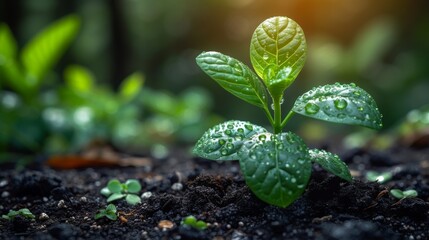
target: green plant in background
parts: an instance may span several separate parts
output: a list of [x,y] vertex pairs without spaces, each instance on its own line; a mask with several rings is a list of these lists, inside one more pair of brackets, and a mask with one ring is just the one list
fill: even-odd
[[[25,45],[19,53],[18,49],[17,42],[6,24],[0,22],[0,114],[3,118],[0,122],[0,130],[2,133],[0,139],[0,150],[12,149],[22,153],[40,150],[46,134],[44,124],[40,113],[46,103],[48,96],[42,94],[42,89],[54,76],[52,70],[70,44],[76,36],[79,28],[80,22],[79,18],[73,15],[69,15],[55,22],[40,32]],[[0,160],[6,159],[3,152],[0,156]]]
[[28,219],[35,219],[35,217],[28,208],[22,208],[17,211],[13,210],[9,210],[8,214],[6,215],[2,215],[2,218],[11,221],[13,221],[18,215]]
[[71,15],[63,18],[53,23],[38,34],[24,46],[18,57],[18,51],[17,44],[11,32],[6,24],[0,24],[0,75],[4,80],[1,85],[8,87],[18,93],[27,103],[31,103],[37,95],[45,77],[49,74],[53,67],[58,61],[77,34],[80,23],[78,17]]
[[132,179],[127,180],[125,183],[121,183],[118,179],[113,179],[108,182],[107,187],[106,187],[101,190],[101,194],[107,197],[108,197],[107,202],[110,202],[125,198],[128,204],[133,205],[138,204],[136,203],[141,203],[141,199],[140,198],[136,193],[138,193],[141,189],[141,185],[138,180]]
[[186,217],[181,221],[181,225],[194,228],[198,230],[203,230],[207,228],[207,223],[201,220],[197,220],[194,216],[191,215]]
[[105,217],[109,219],[114,221],[118,218],[116,214],[117,212],[116,206],[114,204],[110,204],[104,209],[100,209],[96,214],[94,217],[95,220],[99,219],[103,217]]
[[396,198],[400,200],[401,202],[404,199],[409,198],[413,198],[418,196],[418,195],[417,191],[413,189],[409,190],[401,191],[403,190],[397,189],[391,189],[390,192],[391,195]]
[[388,171],[384,172],[368,171],[366,174],[366,179],[369,181],[375,182],[376,181],[382,184],[383,183],[385,183],[391,180],[392,178],[392,173]]
[[48,152],[59,152],[76,151],[80,149],[93,139],[99,139],[111,142],[118,146],[124,146],[137,131],[138,127],[138,120],[142,111],[141,104],[136,100],[144,84],[144,77],[142,73],[138,72],[133,73],[124,79],[116,92],[106,87],[99,85],[91,72],[83,66],[75,65],[71,65],[66,68],[64,73],[65,85],[61,87],[51,95],[57,95],[58,100],[54,103],[44,109],[42,116],[50,134],[45,143]]
[[317,87],[303,94],[295,102],[292,109],[283,119],[282,112],[282,107],[284,92],[293,82],[304,65],[307,51],[306,42],[303,31],[297,23],[286,17],[274,17],[266,20],[257,27],[253,35],[250,46],[250,58],[256,74],[247,66],[238,60],[217,52],[204,52],[198,56],[196,60],[201,69],[225,89],[234,95],[247,102],[262,108],[268,119],[273,129],[273,134],[261,127],[248,122],[238,121],[228,121],[215,126],[207,131],[196,144],[193,153],[201,157],[213,160],[238,160],[246,182],[256,196],[270,204],[285,207],[289,205],[303,193],[310,177],[312,163],[317,163],[330,172],[348,181],[353,180],[346,165],[336,155],[323,150],[315,149],[309,149],[300,137],[291,132],[281,132],[286,124],[295,113],[309,117],[332,122],[357,125],[378,129],[382,127],[381,116],[375,102],[369,94],[354,84],[336,84]]

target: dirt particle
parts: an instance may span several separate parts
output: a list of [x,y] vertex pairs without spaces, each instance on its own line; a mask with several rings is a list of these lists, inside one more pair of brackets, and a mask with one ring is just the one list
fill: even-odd
[[163,230],[167,230],[172,228],[174,227],[174,223],[168,220],[162,220],[158,223],[158,227]]

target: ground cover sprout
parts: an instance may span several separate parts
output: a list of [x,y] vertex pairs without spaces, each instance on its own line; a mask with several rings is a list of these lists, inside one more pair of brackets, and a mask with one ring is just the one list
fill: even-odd
[[112,202],[120,199],[125,198],[128,204],[133,205],[138,204],[136,203],[141,203],[141,199],[140,198],[136,193],[138,193],[141,189],[141,185],[138,180],[134,179],[130,179],[123,183],[116,179],[113,179],[108,182],[107,186],[102,189],[101,190],[101,194],[107,197],[107,202]]
[[109,219],[114,221],[118,218],[116,214],[117,210],[115,205],[114,204],[110,204],[104,209],[100,209],[96,215],[95,214],[94,219],[99,219],[103,217],[105,217]]
[[9,210],[8,214],[4,215],[2,215],[2,218],[7,220],[12,221],[18,216],[21,216],[28,219],[35,219],[35,215],[31,213],[31,211],[27,208],[22,208],[17,211],[13,210]]

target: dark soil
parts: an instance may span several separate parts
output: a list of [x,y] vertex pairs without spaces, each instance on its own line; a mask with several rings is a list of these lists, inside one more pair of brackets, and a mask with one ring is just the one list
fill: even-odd
[[[243,179],[236,162],[216,162],[200,159],[191,159],[185,154],[175,154],[166,159],[153,161],[153,167],[91,168],[68,170],[55,170],[45,166],[35,166],[20,172],[4,167],[0,174],[0,214],[5,214],[11,209],[29,208],[37,217],[32,221],[19,217],[12,221],[0,220],[0,239],[218,239],[319,239],[429,239],[429,149],[407,149],[403,148],[381,153],[360,149],[340,154],[353,171],[356,180],[349,183],[329,174],[318,166],[314,166],[311,180],[304,195],[290,206],[284,209],[268,205],[260,201],[250,192]],[[153,195],[142,200],[142,204],[131,206],[124,201],[115,202],[120,217],[116,222],[105,218],[94,220],[95,213],[106,206],[106,198],[98,192],[112,177],[124,181],[131,178],[137,178],[142,184],[145,195],[149,192]],[[392,180],[383,185],[366,181],[362,176],[369,170],[391,170],[394,174]],[[399,201],[385,191],[390,188],[413,189],[418,191],[419,197]],[[200,231],[180,225],[182,217],[193,215],[209,224],[208,229]]]

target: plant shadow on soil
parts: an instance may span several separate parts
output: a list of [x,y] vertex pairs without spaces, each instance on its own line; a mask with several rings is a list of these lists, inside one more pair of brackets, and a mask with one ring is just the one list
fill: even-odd
[[[217,239],[319,239],[429,239],[429,149],[395,148],[383,153],[362,149],[347,151],[339,154],[357,175],[351,184],[326,172],[317,165],[313,166],[312,176],[304,195],[285,209],[272,206],[258,200],[250,191],[243,180],[237,162],[218,162],[189,157],[181,151],[177,151],[168,158],[154,161],[153,167],[93,168],[66,170],[55,170],[43,165],[35,166],[19,172],[5,166],[0,174],[0,213],[5,214],[11,209],[29,208],[36,217],[33,221],[18,217],[12,221],[0,220],[0,239]],[[143,184],[142,193],[146,192],[141,204],[130,206],[124,201],[115,202],[120,218],[114,222],[106,218],[94,220],[95,213],[107,205],[105,197],[100,194],[100,190],[112,177],[124,181],[135,177]],[[393,179],[385,184],[369,182],[362,177],[366,171],[376,169],[393,171]],[[386,190],[391,188],[414,189],[419,193],[418,198],[405,199],[399,203]],[[180,221],[190,214],[208,223],[208,228],[202,231],[181,226]]]

